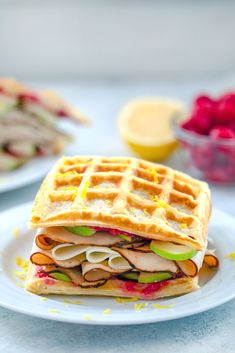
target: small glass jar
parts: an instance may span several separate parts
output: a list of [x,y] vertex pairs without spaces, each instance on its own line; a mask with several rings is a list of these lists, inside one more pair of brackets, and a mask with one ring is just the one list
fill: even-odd
[[176,117],[172,121],[175,135],[179,141],[181,146],[179,153],[181,162],[186,172],[196,178],[202,179],[211,182],[222,184],[229,184],[235,182],[235,139],[212,139],[211,137],[197,134],[181,127],[180,123],[182,123],[182,118]]

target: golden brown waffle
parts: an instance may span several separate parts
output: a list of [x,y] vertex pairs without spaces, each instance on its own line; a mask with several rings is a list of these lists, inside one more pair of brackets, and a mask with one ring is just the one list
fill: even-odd
[[112,158],[104,157],[77,156],[61,158],[45,179],[36,197],[32,212],[31,223],[31,228],[58,226],[93,225],[114,228],[140,235],[142,237],[174,242],[187,245],[199,250],[206,248],[207,229],[210,213],[210,192],[207,184],[192,178],[187,175],[164,166],[133,158],[121,157]]

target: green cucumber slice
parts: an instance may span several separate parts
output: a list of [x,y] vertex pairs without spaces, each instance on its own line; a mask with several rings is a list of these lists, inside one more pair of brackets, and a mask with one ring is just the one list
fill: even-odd
[[148,273],[150,272],[140,272],[140,274],[138,278],[138,282],[141,283],[150,283],[157,282],[168,279],[172,277],[172,274],[168,272]]
[[96,232],[96,230],[92,228],[84,226],[76,226],[74,227],[65,227],[66,230],[74,234],[82,236],[91,236],[95,234]]
[[55,279],[67,282],[71,282],[72,280],[71,281],[70,277],[63,273],[59,272],[53,272],[49,274],[50,276],[51,277]]
[[120,238],[128,242],[131,242],[132,238],[131,236],[122,234],[118,236],[120,237]]
[[138,279],[139,273],[133,272],[127,272],[129,273],[124,273],[119,276],[124,279],[134,280],[138,281]]
[[184,245],[176,244],[174,244],[170,242],[166,242],[155,240],[153,240],[150,245],[150,249],[155,253],[158,255],[167,259],[181,261],[189,259],[195,256],[197,252],[197,251],[191,248]]

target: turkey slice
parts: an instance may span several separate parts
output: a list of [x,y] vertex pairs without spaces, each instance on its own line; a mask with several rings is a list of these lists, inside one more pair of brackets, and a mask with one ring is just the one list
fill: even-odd
[[74,283],[81,287],[87,287],[85,288],[92,287],[98,287],[104,284],[106,281],[105,279],[94,281],[89,281],[89,282],[85,280],[79,268],[76,268],[78,267],[72,269],[49,266],[47,266],[44,268],[44,272],[49,274],[50,276],[50,273],[57,272],[63,273],[67,275],[72,281]]
[[94,264],[100,263],[107,260],[109,267],[117,271],[126,271],[132,268],[129,264],[126,259],[122,257],[119,253],[107,247],[95,246],[85,246],[70,244],[61,244],[54,247],[51,251],[51,257],[57,261],[65,261],[72,260],[78,256],[83,254],[85,258],[89,263]]
[[116,248],[111,248],[115,251],[118,252],[121,256],[125,258],[131,266],[140,271],[149,272],[154,272],[165,271],[173,273],[177,273],[178,269],[174,261],[168,260],[163,258],[152,252],[139,252],[135,250],[131,250],[120,248],[114,247]]
[[84,252],[72,258],[70,258],[66,260],[60,260],[53,258],[52,254],[50,250],[45,250],[41,249],[35,244],[34,244],[30,258],[30,259],[33,264],[43,266],[55,264],[62,267],[67,268],[72,268],[81,264],[86,259],[85,254]]
[[98,232],[91,236],[87,237],[77,235],[72,233],[68,231],[63,227],[50,227],[48,228],[43,228],[39,229],[37,233],[37,237],[43,234],[45,238],[46,237],[56,242],[63,243],[68,243],[84,245],[112,246],[115,245],[119,244],[124,241],[123,240],[117,236],[111,234],[104,231]]
[[103,279],[107,279],[113,276],[122,273],[127,271],[122,269],[116,270],[115,270],[106,265],[105,265],[101,263],[97,264],[95,263],[83,262],[82,265],[82,273],[85,280],[89,282],[92,281],[97,281]]

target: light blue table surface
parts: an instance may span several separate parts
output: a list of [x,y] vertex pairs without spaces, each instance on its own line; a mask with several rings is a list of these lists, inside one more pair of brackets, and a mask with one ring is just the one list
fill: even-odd
[[[183,353],[187,352],[194,353],[209,353],[216,352],[231,353],[235,352],[235,300],[212,310],[186,318],[166,322],[136,326],[110,327],[85,326],[51,321],[30,317],[0,308],[0,353],[20,353],[45,352],[49,353],[82,352],[134,352],[139,353],[150,352],[170,353],[176,351]],[[229,77],[219,80],[189,83],[165,83],[141,82],[135,83],[115,82],[45,83],[34,83],[41,87],[53,87],[71,101],[78,104],[82,110],[92,117],[93,125],[90,129],[81,128],[78,137],[78,149],[70,153],[116,155],[125,155],[129,153],[121,142],[116,130],[115,121],[118,112],[123,104],[131,98],[156,95],[173,97],[183,100],[186,104],[194,94],[201,90],[216,93],[235,86],[235,78]],[[4,210],[10,207],[32,200],[40,184],[38,182],[26,187],[0,195],[0,210]],[[223,210],[235,216],[235,186],[225,187],[211,186],[214,206]],[[172,158],[169,164],[173,166],[179,167],[177,158]],[[201,303],[195,303],[196,307]]]

